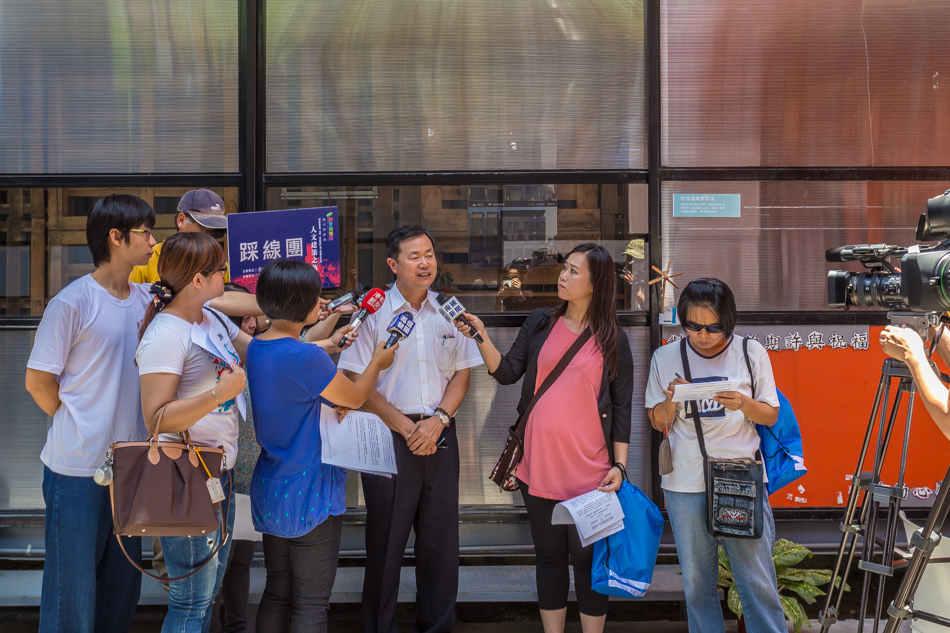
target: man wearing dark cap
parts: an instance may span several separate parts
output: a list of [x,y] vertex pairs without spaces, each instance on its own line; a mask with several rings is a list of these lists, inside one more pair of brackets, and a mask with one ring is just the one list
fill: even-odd
[[[226,236],[227,223],[224,200],[216,193],[207,189],[197,189],[186,192],[182,197],[178,205],[178,214],[176,220],[177,227],[179,232],[204,232],[210,234],[216,239],[220,239]],[[153,283],[159,280],[157,265],[163,242],[154,247],[152,256],[147,265],[134,267],[130,280],[135,283]]]

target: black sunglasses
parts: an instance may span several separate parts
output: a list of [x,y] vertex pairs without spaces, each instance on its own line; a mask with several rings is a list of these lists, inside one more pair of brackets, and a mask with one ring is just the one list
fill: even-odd
[[716,334],[724,332],[722,324],[713,324],[703,325],[689,321],[683,320],[683,327],[688,330],[694,332],[698,332],[704,329],[711,334]]

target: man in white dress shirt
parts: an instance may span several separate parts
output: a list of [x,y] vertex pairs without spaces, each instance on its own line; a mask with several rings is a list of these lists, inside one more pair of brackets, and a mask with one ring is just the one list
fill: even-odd
[[438,272],[433,241],[427,229],[419,226],[404,226],[394,229],[387,238],[388,264],[397,278],[380,309],[366,319],[354,344],[341,355],[339,367],[351,375],[363,373],[378,342],[388,339],[387,329],[394,315],[409,311],[416,325],[401,345],[392,367],[380,374],[375,390],[363,408],[380,416],[393,432],[398,475],[391,478],[363,474],[362,481],[367,509],[366,541],[367,559],[362,598],[364,633],[397,633],[395,620],[400,571],[411,528],[415,531],[417,621],[414,630],[420,633],[440,633],[454,630],[459,560],[458,504],[459,488],[459,452],[453,417],[469,388],[471,367],[484,363],[474,341],[458,333],[454,326],[439,314],[436,293],[428,289]]

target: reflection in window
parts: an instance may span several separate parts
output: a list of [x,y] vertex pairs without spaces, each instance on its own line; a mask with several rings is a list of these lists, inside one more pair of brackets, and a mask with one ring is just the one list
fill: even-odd
[[[557,283],[565,254],[582,242],[602,243],[612,254],[616,263],[619,310],[646,310],[648,254],[641,237],[631,233],[631,227],[645,226],[647,185],[577,185],[527,184],[517,185],[361,187],[321,187],[269,188],[267,207],[274,210],[300,206],[336,205],[340,208],[341,225],[342,291],[355,287],[382,286],[394,280],[386,263],[385,238],[394,227],[404,224],[422,224],[431,230],[439,257],[434,289],[459,295],[466,307],[475,312],[520,312],[557,305]],[[639,237],[642,246],[633,252],[627,247]]]
[[[672,261],[674,270],[686,272],[685,279],[708,276],[720,278],[732,287],[740,311],[782,311],[827,310],[827,272],[832,269],[863,270],[859,264],[830,264],[825,261],[825,250],[849,244],[886,243],[904,245],[914,244],[917,221],[928,199],[942,193],[944,186],[930,182],[879,182],[767,181],[760,182],[664,182],[662,202],[663,262]],[[708,217],[692,218],[672,217],[673,193],[715,194],[728,193],[741,195],[741,215],[737,218]]]

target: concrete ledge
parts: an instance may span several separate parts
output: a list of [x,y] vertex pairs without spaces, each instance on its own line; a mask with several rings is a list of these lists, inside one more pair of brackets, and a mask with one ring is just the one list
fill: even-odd
[[[464,566],[460,568],[459,602],[536,602],[537,598],[534,566]],[[0,607],[39,606],[42,577],[41,570],[11,571],[0,570]],[[676,565],[659,565],[655,568],[652,585],[642,601],[685,601],[682,578]],[[363,567],[344,567],[338,569],[331,601],[337,603],[360,603],[362,597]],[[167,593],[158,581],[144,576],[140,605],[163,605],[167,603]],[[400,602],[415,602],[414,567],[403,567],[398,598]],[[251,568],[250,603],[255,604],[260,601],[265,582],[265,570],[259,567]],[[575,600],[573,572],[569,600]],[[623,600],[612,596],[610,600]]]

